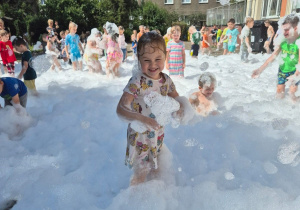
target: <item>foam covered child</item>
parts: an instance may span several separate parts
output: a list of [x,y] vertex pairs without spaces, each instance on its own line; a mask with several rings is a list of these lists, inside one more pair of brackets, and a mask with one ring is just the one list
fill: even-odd
[[[161,151],[164,139],[164,127],[158,123],[157,116],[152,112],[154,112],[146,103],[146,98],[150,101],[156,100],[153,97],[158,95],[167,99],[171,100],[174,104],[178,104],[177,111],[173,113],[176,116],[181,116],[182,112],[181,105],[175,100],[178,96],[175,86],[172,80],[169,76],[162,72],[165,64],[166,50],[164,38],[155,32],[148,32],[141,37],[138,43],[137,53],[139,65],[139,70],[129,81],[125,88],[117,108],[117,112],[119,116],[129,122],[127,133],[126,164],[135,171],[131,180],[131,185],[135,185],[146,181],[147,175],[150,174],[159,174],[159,155]],[[131,127],[133,122],[137,122],[146,127],[145,130],[135,130]],[[164,108],[171,109],[175,107],[166,107]]]
[[195,92],[190,96],[189,100],[192,106],[196,111],[199,114],[203,116],[208,116],[209,114],[213,114],[213,115],[218,113],[217,108],[218,108],[217,103],[218,97],[219,99],[219,94],[218,94],[214,92],[216,85],[216,79],[215,77],[212,73],[206,72],[201,75],[200,76],[198,82],[199,87],[199,91]]

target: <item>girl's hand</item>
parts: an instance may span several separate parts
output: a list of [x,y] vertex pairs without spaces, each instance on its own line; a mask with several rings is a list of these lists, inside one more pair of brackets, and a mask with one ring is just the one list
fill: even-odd
[[185,68],[185,63],[183,63],[183,68]]
[[156,121],[155,119],[149,117],[145,117],[142,122],[144,123],[149,130],[157,130],[161,127],[160,126]]
[[261,70],[259,69],[255,69],[257,70],[254,70],[252,74],[252,78],[258,78],[261,73]]

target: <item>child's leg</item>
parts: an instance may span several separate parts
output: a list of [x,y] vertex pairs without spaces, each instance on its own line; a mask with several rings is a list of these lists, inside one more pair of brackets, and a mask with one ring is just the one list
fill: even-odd
[[285,90],[285,85],[283,84],[278,84],[277,87],[277,92],[276,97],[281,99],[284,98]]
[[[53,56],[53,61],[55,65],[59,68],[59,70],[62,70],[62,68],[56,56]],[[54,68],[56,68],[54,67]],[[54,65],[53,65],[54,66]]]
[[7,64],[6,65],[7,69],[9,74],[12,76],[16,75],[14,74],[15,72],[14,71],[14,67],[15,67],[14,63],[9,63]]
[[116,63],[113,69],[114,75],[117,77],[119,77],[119,70],[120,64],[118,63]]
[[298,86],[296,85],[291,85],[289,91],[290,96],[293,101],[295,101],[297,98],[295,95],[296,90],[297,92]]
[[131,187],[132,186],[137,185],[141,183],[145,182],[146,178],[149,173],[149,169],[143,168],[145,169],[136,169],[135,168],[134,173],[130,182]]
[[103,72],[102,69],[102,68],[101,64],[99,60],[98,59],[95,63],[95,68],[97,73]]
[[73,70],[76,71],[77,69],[77,61],[72,61]]
[[79,65],[79,70],[83,71],[81,70],[83,70],[82,64],[82,61],[78,61]]

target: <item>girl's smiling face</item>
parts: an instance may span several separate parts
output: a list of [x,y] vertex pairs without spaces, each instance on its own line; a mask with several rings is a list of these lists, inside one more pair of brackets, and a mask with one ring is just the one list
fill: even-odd
[[152,46],[146,45],[143,49],[143,51],[139,57],[139,60],[141,65],[141,69],[144,74],[150,78],[154,79],[156,80],[160,78],[160,74],[164,68],[165,60],[165,56],[164,52],[160,49],[158,47],[154,48]]

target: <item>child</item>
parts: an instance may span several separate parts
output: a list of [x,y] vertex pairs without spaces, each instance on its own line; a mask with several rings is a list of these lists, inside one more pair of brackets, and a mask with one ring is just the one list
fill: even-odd
[[133,30],[133,33],[135,37],[135,40],[137,40],[137,30]]
[[[158,155],[160,154],[163,143],[164,135],[164,127],[158,124],[155,117],[152,113],[151,108],[146,105],[143,97],[153,91],[165,96],[175,98],[179,96],[176,90],[174,83],[170,77],[162,72],[164,68],[164,64],[166,53],[166,47],[163,37],[153,32],[147,32],[139,41],[137,51],[138,59],[140,63],[140,72],[131,78],[125,88],[117,108],[117,114],[121,117],[131,122],[138,121],[144,124],[149,129],[146,132],[140,133],[131,128],[131,124],[129,124],[127,131],[126,165],[127,165],[135,171],[131,180],[131,185],[136,185],[145,181],[148,174],[158,174]],[[180,109],[176,114],[180,114]]]
[[57,39],[56,35],[49,35],[48,38],[46,54],[48,54],[53,63],[52,62],[51,69],[54,70],[55,70],[55,66],[56,66],[60,69],[58,70],[62,70],[62,68],[57,58],[59,54],[59,52],[57,48],[57,46],[55,42]]
[[44,33],[43,35],[42,33],[42,41],[40,47],[40,49],[42,49],[44,55],[46,51],[46,48],[48,40],[48,34]]
[[189,33],[193,36],[191,36],[191,40],[192,48],[191,48],[193,52],[192,56],[193,58],[197,58],[198,57],[199,47],[200,49],[199,44],[199,43],[201,39],[201,35],[197,30],[195,26],[191,26],[189,29]]
[[200,46],[202,46],[203,36],[203,35],[205,31],[206,25],[203,25],[201,28],[200,32],[201,36],[201,41],[200,39],[201,43],[200,41]]
[[100,61],[98,60],[101,53],[101,49],[97,47],[98,38],[100,34],[99,30],[97,28],[93,28],[91,31],[91,35],[87,38],[87,42],[86,49],[84,54],[84,58],[89,69],[90,73],[103,73],[102,71],[102,67]]
[[140,25],[139,28],[140,31],[137,35],[137,43],[141,37],[145,32],[145,29],[143,25]]
[[168,42],[167,49],[167,62],[166,67],[169,71],[170,72],[170,76],[175,76],[184,77],[185,59],[185,48],[184,43],[180,40],[181,30],[180,26],[176,25],[172,27],[171,32],[172,36],[172,40]]
[[213,27],[213,31],[212,29],[211,31],[212,38],[213,46],[216,46],[217,42],[217,33],[218,29],[216,25],[214,25]]
[[[229,54],[233,53],[235,51],[237,42],[237,39],[239,32],[235,27],[235,21],[234,19],[230,19],[227,24],[228,26],[228,30],[227,28],[225,36],[221,40],[221,42],[223,42],[228,38],[227,48],[226,46],[225,48],[223,43],[224,51],[225,52],[226,47],[228,50]],[[227,53],[226,51],[225,55]]]
[[149,26],[145,26],[145,33],[151,32],[150,31],[150,30]]
[[79,69],[82,70],[82,59],[80,51],[80,48],[83,53],[83,50],[79,37],[76,33],[77,29],[77,25],[73,22],[70,22],[69,25],[70,35],[69,33],[66,37],[66,45],[65,49],[67,57],[71,59],[73,67],[73,70],[77,71],[78,65],[76,64],[79,64]]
[[194,93],[190,96],[189,100],[192,106],[195,108],[196,112],[203,116],[207,116],[208,115],[213,111],[215,111],[215,112],[212,113],[216,113],[216,111],[217,106],[216,106],[213,95],[215,88],[216,84],[216,80],[215,76],[211,73],[207,72],[201,75],[200,76],[198,82],[199,87],[199,91],[198,91]]
[[244,62],[248,62],[248,54],[252,52],[251,43],[251,30],[249,30],[253,27],[254,23],[254,19],[251,17],[246,17],[245,21],[245,25],[242,30],[240,39],[241,39],[241,59]]
[[49,35],[52,34],[53,36],[56,31],[55,27],[54,29],[53,26],[53,20],[52,19],[48,19],[48,27],[46,29]]
[[220,42],[220,39],[222,35],[223,30],[222,32],[221,27],[219,24],[217,32],[217,51],[219,51],[219,47],[218,43]]
[[203,36],[202,47],[202,55],[205,55],[203,54],[207,52],[205,51],[208,51],[208,55],[210,55],[211,51],[210,45],[208,40],[209,34],[209,29],[207,28],[205,28]]
[[0,52],[3,64],[11,76],[14,76],[15,72],[15,70],[14,72],[16,58],[14,54],[13,49],[12,43],[9,39],[9,35],[7,31],[3,30],[0,31],[0,36],[2,41],[0,41]]
[[122,62],[124,62],[127,56],[127,49],[126,47],[127,45],[125,41],[124,28],[121,26],[117,27],[119,28],[119,36],[118,40],[119,46],[123,53],[123,58]]
[[132,34],[131,37],[132,43],[132,47],[131,48],[133,51],[133,58],[135,61],[137,50],[137,43],[136,39],[135,34]]
[[59,41],[61,45],[60,57],[63,59],[65,65],[67,64],[68,60],[65,49],[65,40],[66,34],[65,36],[65,31],[61,31],[60,34],[61,40]]
[[166,46],[167,46],[168,43],[171,39],[171,28],[170,26],[167,30],[167,32],[164,36],[163,38],[164,38]]
[[[0,96],[4,99],[5,103],[5,107],[9,105],[14,107],[17,111],[18,112],[25,110],[22,108],[26,108],[27,100],[27,89],[25,85],[21,80],[11,77],[3,77],[1,78],[0,79]],[[1,109],[1,104],[0,107]]]
[[119,31],[118,27],[113,23],[106,22],[106,29],[108,34],[107,39],[107,52],[106,69],[106,73],[108,77],[111,74],[118,77],[119,75],[119,68],[123,58],[123,54],[121,50],[117,41],[117,38]]
[[267,40],[265,42],[264,47],[267,53],[270,54],[271,52],[270,47],[269,47],[271,43],[275,32],[274,31],[273,27],[272,27],[270,22],[269,20],[265,20],[265,22],[264,23],[267,28],[268,28],[267,33]]
[[[283,19],[281,28],[284,34],[278,36],[284,35],[284,39],[280,44],[280,46],[276,47],[274,52],[272,54],[261,67],[253,71],[252,78],[257,78],[272,61],[278,56],[280,52],[282,52],[281,59],[282,63],[280,62],[278,75],[277,96],[279,98],[283,98],[285,94],[285,83],[290,79],[292,80],[291,76],[296,75],[294,76],[299,76],[300,66],[300,61],[299,57],[300,53],[300,35],[297,27],[300,21],[300,17],[296,14],[290,14]],[[291,84],[289,92],[292,100],[294,101],[297,99],[295,93],[297,90],[299,82]]]
[[35,71],[31,65],[29,65],[32,58],[32,57],[31,53],[27,47],[26,42],[21,38],[17,38],[13,41],[13,45],[18,52],[22,53],[22,67],[21,71],[18,76],[18,79],[22,79],[22,77],[24,78],[24,82],[26,86],[33,95],[37,96],[38,94],[36,90],[35,81],[35,80],[37,77],[36,71]]

